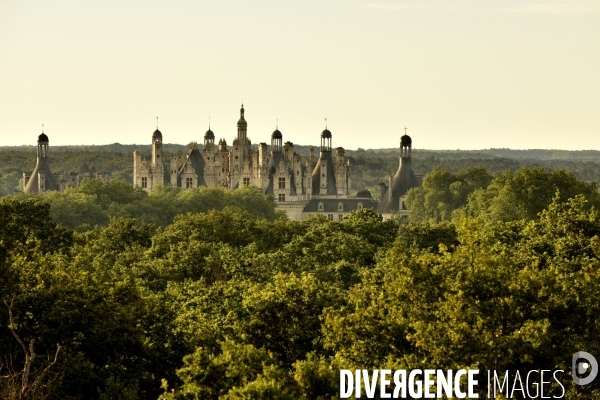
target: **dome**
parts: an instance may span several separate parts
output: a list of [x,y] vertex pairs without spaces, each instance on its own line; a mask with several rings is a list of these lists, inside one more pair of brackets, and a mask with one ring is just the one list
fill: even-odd
[[245,128],[247,127],[247,123],[245,120],[244,115],[245,109],[244,111],[243,103],[240,110],[240,118],[237,124],[238,128]]
[[331,138],[332,136],[331,132],[327,129],[326,129],[322,132],[321,137],[322,138]]
[[204,138],[207,139],[214,139],[215,137],[214,133],[209,129],[205,134]]
[[370,191],[366,189],[362,189],[357,192],[356,197],[359,198],[365,197],[372,198],[372,195]]
[[38,142],[49,142],[49,138],[48,137],[45,133],[43,133],[38,136]]
[[408,146],[412,144],[412,139],[406,134],[401,137],[401,146]]
[[162,133],[157,129],[153,132],[152,139],[161,139],[162,141]]
[[272,139],[282,139],[282,134],[277,128],[272,134]]

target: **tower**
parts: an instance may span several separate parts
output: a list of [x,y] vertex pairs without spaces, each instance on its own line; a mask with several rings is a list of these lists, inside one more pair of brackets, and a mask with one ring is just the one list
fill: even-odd
[[37,147],[37,161],[35,169],[31,172],[23,172],[24,184],[24,192],[43,192],[47,191],[60,190],[60,186],[56,177],[50,170],[49,161],[49,139],[42,129],[42,133],[38,136]]
[[244,116],[245,111],[242,103],[240,111],[240,118],[237,124],[238,133],[229,152],[229,181],[228,188],[234,189],[251,184],[254,168],[252,160],[252,155],[253,151],[251,146],[251,142],[247,136],[247,123]]
[[162,135],[162,134],[158,129],[158,116],[157,119],[157,129],[153,132],[152,139],[152,166],[155,167],[163,164]]
[[389,187],[379,185],[380,200],[378,210],[380,213],[387,213],[405,210],[404,200],[408,190],[422,185],[413,170],[411,163],[412,141],[411,137],[406,134],[406,127],[405,133],[400,139],[400,148],[399,167],[393,179],[390,177]]
[[216,173],[215,162],[215,146],[214,144],[215,136],[213,132],[210,128],[210,122],[209,124],[209,128],[204,136],[204,147],[202,153],[204,160],[205,168],[204,166],[204,171],[199,171],[199,173],[203,173],[205,178],[206,185],[209,187],[217,186],[218,185]]
[[166,184],[165,177],[165,166],[163,158],[163,151],[162,144],[163,140],[162,133],[158,129],[158,116],[157,118],[157,129],[153,132],[152,139],[152,158],[150,168],[152,172],[151,183],[149,189],[153,186],[157,184]]
[[317,196],[336,195],[337,193],[335,178],[334,164],[331,150],[332,140],[332,133],[328,130],[326,125],[326,129],[321,132],[321,144],[320,155],[312,174],[312,195]]
[[244,117],[244,107],[242,103],[240,111],[240,118],[238,121],[237,125],[238,133],[237,138],[241,140],[246,140],[247,138],[247,123]]

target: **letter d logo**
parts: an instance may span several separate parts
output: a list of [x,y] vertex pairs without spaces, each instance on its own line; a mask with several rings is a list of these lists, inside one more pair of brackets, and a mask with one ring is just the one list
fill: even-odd
[[[598,364],[596,359],[589,353],[582,351],[578,351],[573,355],[572,364],[572,373],[573,379],[575,384],[580,385],[586,385],[592,382],[596,377],[598,373]],[[586,372],[591,365],[591,371],[589,375],[585,378],[579,378],[577,374],[582,374]],[[581,358],[585,359],[588,363],[577,363],[577,360]]]

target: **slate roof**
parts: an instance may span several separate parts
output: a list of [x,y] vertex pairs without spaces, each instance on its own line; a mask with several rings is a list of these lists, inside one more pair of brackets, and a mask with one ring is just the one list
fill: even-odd
[[337,193],[335,179],[334,166],[334,162],[331,151],[321,150],[319,159],[312,174],[313,195],[320,195],[321,181],[322,176],[321,167],[322,161],[325,160],[327,161],[326,175],[327,177],[327,195],[336,195]]
[[[303,213],[312,213],[321,212],[328,213],[349,212],[358,209],[358,203],[362,203],[363,208],[370,208],[377,209],[378,202],[372,199],[350,198],[312,198],[303,209]],[[343,210],[339,210],[338,206],[341,202],[343,206]],[[323,209],[318,208],[319,203],[323,203]]]
[[411,157],[401,157],[398,170],[392,181],[391,187],[387,188],[382,194],[379,204],[378,211],[381,213],[388,213],[398,211],[399,207],[399,199],[407,193],[407,191],[413,188],[421,186],[420,182],[413,170],[411,164]]
[[30,179],[24,189],[24,192],[38,192],[39,187],[38,182],[38,174],[40,173],[44,174],[45,181],[44,184],[45,191],[49,191],[60,190],[59,184],[50,169],[48,156],[47,157],[39,158],[35,168],[31,175]]

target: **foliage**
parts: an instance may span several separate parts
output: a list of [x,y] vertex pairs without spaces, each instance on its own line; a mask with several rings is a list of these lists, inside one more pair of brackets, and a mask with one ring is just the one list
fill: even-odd
[[[14,328],[26,343],[34,338],[39,354],[55,354],[58,342],[62,349],[35,398],[62,399],[338,399],[339,369],[369,368],[477,368],[481,370],[567,369],[577,349],[600,355],[597,333],[600,329],[600,225],[595,187],[564,172],[529,169],[490,176],[480,168],[455,173],[438,169],[424,181],[423,191],[409,196],[424,196],[420,220],[398,225],[367,209],[358,210],[342,221],[331,222],[319,215],[300,222],[280,218],[271,200],[254,187],[233,191],[160,187],[149,193],[119,182],[86,181],[79,189],[48,195],[0,199],[0,298],[13,300]],[[8,311],[0,307],[0,370],[12,358],[15,372],[24,368],[23,352],[10,330]],[[596,399],[600,393],[600,382],[579,388],[563,375],[568,399]],[[0,377],[0,398],[10,398],[15,385]]]
[[585,182],[578,179],[570,172],[563,170],[547,170],[537,167],[522,168],[515,172],[507,170],[502,173],[496,173],[493,178],[481,168],[472,168],[454,173],[442,168],[437,168],[425,177],[421,187],[410,190],[407,196],[406,203],[409,210],[409,217],[412,222],[420,222],[429,221],[433,222],[448,221],[463,215],[479,217],[488,222],[501,221],[530,220],[538,218],[538,214],[550,204],[558,190],[560,194],[559,200],[563,202],[579,194],[584,195],[590,205],[600,206],[600,196],[595,182]]
[[98,226],[106,226],[112,217],[133,218],[140,222],[151,223],[161,227],[171,224],[177,215],[189,213],[207,212],[211,210],[234,206],[247,211],[254,217],[273,221],[286,215],[281,211],[277,210],[273,197],[264,195],[261,190],[255,187],[244,187],[234,191],[228,191],[221,187],[209,188],[204,187],[184,190],[168,186],[157,186],[149,193],[139,187],[135,187],[119,180],[104,182],[98,179],[84,179],[79,188],[68,188],[62,193],[56,191],[46,194],[34,194],[18,193],[14,198],[21,199],[39,199],[50,204],[50,214],[55,221],[71,229],[82,231]]

